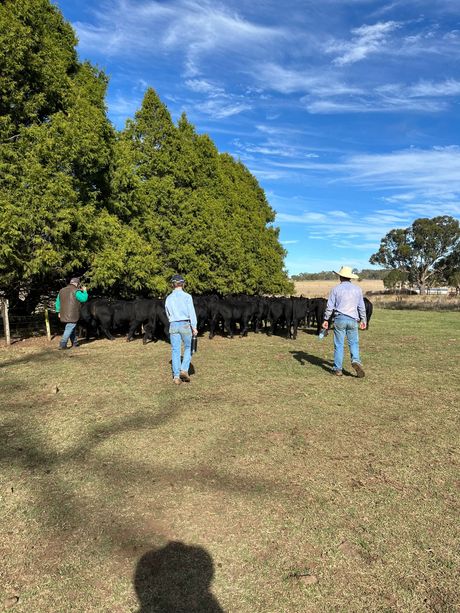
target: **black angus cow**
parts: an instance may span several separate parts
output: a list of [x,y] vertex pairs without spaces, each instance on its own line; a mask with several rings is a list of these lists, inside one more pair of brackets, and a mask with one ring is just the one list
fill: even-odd
[[104,298],[90,300],[82,305],[80,315],[80,321],[86,329],[87,340],[92,332],[98,336],[102,333],[110,340],[114,340],[113,332],[118,332],[126,329],[131,321],[133,312],[133,301],[115,300]]
[[373,305],[371,301],[366,297],[364,297],[364,301],[366,313],[367,325],[367,330],[369,327],[369,323],[372,316],[373,310]]
[[300,296],[302,297],[291,297],[292,305],[291,330],[292,328],[291,334],[294,341],[297,337],[297,333],[299,325],[307,321],[310,310],[310,299]]
[[[324,317],[326,311],[327,299],[319,297],[315,297],[317,298],[310,299],[309,312],[310,316],[313,316],[311,321],[312,325],[315,325],[316,327],[317,334],[319,334],[321,330]],[[312,321],[314,317],[314,322]]]
[[291,333],[292,310],[293,308],[291,298],[279,297],[273,297],[268,299],[269,301],[269,305],[267,319],[270,323],[270,326],[267,333],[270,336],[276,332],[278,326],[282,327],[286,326],[286,337],[290,339]]
[[233,338],[235,326],[238,322],[240,336],[247,336],[250,321],[257,311],[257,298],[244,295],[233,295],[222,298],[218,298],[208,303],[210,331],[209,338],[212,339],[215,335],[216,327],[221,319],[223,323],[223,332],[226,332],[229,338]]
[[197,318],[197,328],[199,333],[203,332],[206,326],[209,325],[211,320],[213,311],[212,304],[219,300],[219,297],[215,294],[210,294],[204,295],[193,296],[193,301]]
[[[317,333],[321,331],[322,324],[324,320],[324,315],[326,310],[327,300],[324,298],[315,298],[310,301],[310,312],[313,313],[316,321]],[[364,301],[366,313],[367,324],[367,328],[369,327],[369,323],[372,316],[373,310],[373,306],[370,300],[366,297],[364,297]],[[333,321],[333,315],[329,321],[330,328]]]
[[268,318],[270,303],[270,298],[261,296],[257,297],[256,304],[256,309],[252,319],[253,329],[255,333],[259,333],[261,329],[262,324],[266,325],[265,326],[265,330],[268,331]]
[[165,299],[154,298],[153,300],[156,304],[156,315],[155,324],[154,328],[150,323],[146,327],[146,338],[152,340],[158,340],[162,335],[165,340],[169,341],[169,321],[168,317],[166,313],[165,304]]
[[142,326],[144,327],[143,344],[146,344],[148,340],[155,340],[157,336],[158,323],[162,324],[164,329],[164,333],[167,334],[169,324],[164,307],[164,300],[155,298],[153,299],[138,299],[133,302],[133,310],[127,337],[128,342],[133,340],[134,332]]

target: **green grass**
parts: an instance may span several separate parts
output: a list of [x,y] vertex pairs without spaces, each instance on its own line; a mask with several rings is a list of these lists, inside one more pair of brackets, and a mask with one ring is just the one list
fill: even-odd
[[[366,377],[358,380],[345,361],[349,376],[331,378],[332,340],[301,333],[296,341],[251,334],[247,339],[201,339],[191,385],[171,385],[169,345],[98,341],[67,352],[56,352],[57,342],[31,341],[0,350],[1,409],[0,414],[1,457],[0,609],[17,596],[14,612],[123,612],[140,610],[138,591],[146,611],[216,611],[216,600],[223,611],[236,613],[352,611],[458,612],[460,604],[459,548],[459,321],[458,314],[376,310],[369,331],[360,334]],[[155,596],[164,604],[151,605]]]

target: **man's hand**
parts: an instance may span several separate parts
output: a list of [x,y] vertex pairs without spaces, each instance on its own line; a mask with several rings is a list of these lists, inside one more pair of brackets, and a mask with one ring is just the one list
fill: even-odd
[[328,321],[324,321],[322,325],[322,328],[327,330],[329,327]]
[[61,314],[59,312],[58,314],[58,318],[60,319],[61,318]]
[[198,331],[197,329],[192,327],[192,332],[193,336],[197,336],[198,335]]
[[365,322],[360,322],[359,324],[359,328],[362,330],[366,329],[367,326]]
[[86,286],[84,286],[81,288],[81,292],[82,291],[86,292],[87,290]]

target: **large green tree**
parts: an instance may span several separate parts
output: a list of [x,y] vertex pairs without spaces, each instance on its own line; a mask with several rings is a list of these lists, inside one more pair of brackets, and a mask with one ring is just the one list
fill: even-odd
[[175,127],[167,109],[153,89],[147,89],[140,109],[119,136],[116,143],[112,185],[111,210],[123,219],[156,249],[160,247],[159,260],[163,276],[153,277],[152,291],[162,292],[169,276],[174,272],[186,273],[190,289],[195,292],[218,291],[223,293],[234,292],[283,292],[291,289],[283,265],[284,252],[278,240],[278,231],[271,226],[275,216],[256,180],[243,165],[227,155],[220,155],[207,135],[198,135],[184,114]]
[[436,265],[458,247],[460,239],[460,228],[458,220],[450,216],[439,216],[431,219],[425,218],[416,219],[410,227],[403,229],[393,229],[381,240],[380,249],[370,257],[370,264],[379,264],[394,269],[398,269],[407,273],[409,281],[419,287],[421,293],[425,293],[430,280],[436,273]]
[[105,75],[77,58],[75,34],[51,0],[4,0],[0,2],[0,215],[0,293],[7,296],[16,308],[19,304],[31,311],[41,296],[58,289],[69,275],[84,274],[91,288],[115,295],[165,294],[172,272],[187,273],[190,289],[199,292],[283,292],[292,288],[283,269],[284,253],[273,225],[274,214],[255,178],[243,165],[227,155],[220,155],[210,137],[197,133],[184,114],[175,126],[167,109],[153,89],[147,89],[141,108],[120,133],[116,133],[108,120],[104,101],[107,83]]
[[456,289],[456,293],[460,293],[460,241],[456,246],[446,257],[442,258],[436,263],[435,268],[436,273],[443,283],[445,283]]
[[89,270],[99,239],[104,201],[108,194],[108,170],[110,162],[113,131],[107,119],[104,101],[106,86],[106,77],[86,63],[78,62],[75,51],[76,40],[72,29],[63,19],[56,7],[46,0],[7,0],[0,5],[0,42],[1,46],[0,85],[0,233],[2,237],[0,248],[0,289],[16,305],[20,296],[28,309],[32,308],[42,294],[60,285],[67,276]]

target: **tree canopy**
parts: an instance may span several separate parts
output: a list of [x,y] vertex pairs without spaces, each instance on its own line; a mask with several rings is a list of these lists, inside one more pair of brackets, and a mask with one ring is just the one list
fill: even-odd
[[107,119],[105,104],[107,81],[105,74],[77,58],[75,33],[50,0],[6,0],[0,4],[0,116],[0,291],[17,306],[21,301],[31,309],[41,295],[57,290],[70,275],[84,274],[92,290],[124,296],[162,294],[167,290],[169,276],[176,271],[186,275],[191,291],[283,293],[292,289],[283,266],[285,253],[278,240],[278,230],[272,226],[275,216],[258,182],[243,164],[226,154],[220,154],[208,135],[198,135],[184,114],[175,125],[168,110],[152,88],[147,89],[140,109],[119,133]]
[[382,238],[379,251],[370,257],[370,264],[380,264],[392,269],[396,269],[407,273],[409,282],[417,285],[420,289],[421,293],[425,293],[427,285],[440,269],[441,262],[448,260],[449,255],[457,251],[460,240],[460,228],[458,220],[450,216],[439,216],[431,219],[427,218],[416,219],[410,227],[403,229],[393,229]]

